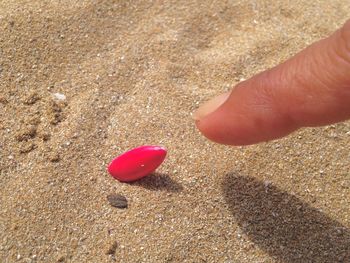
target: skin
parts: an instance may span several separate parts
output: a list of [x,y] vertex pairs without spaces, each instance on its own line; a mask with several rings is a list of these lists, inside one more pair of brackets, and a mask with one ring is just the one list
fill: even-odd
[[300,128],[326,125],[347,120],[350,116],[350,19],[341,28],[325,39],[318,41],[285,62],[271,69],[265,71],[237,85],[231,92],[221,95],[199,108],[194,115],[198,129],[209,139],[219,143],[231,145],[248,145],[283,137]]

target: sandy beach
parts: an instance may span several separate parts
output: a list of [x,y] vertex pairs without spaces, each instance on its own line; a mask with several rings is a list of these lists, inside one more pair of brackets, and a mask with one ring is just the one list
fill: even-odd
[[[6,0],[0,3],[0,262],[214,262],[239,263],[350,262],[350,122],[319,128],[302,129],[281,140],[243,147],[222,146],[208,141],[196,129],[191,114],[199,105],[214,96],[230,89],[239,82],[282,62],[310,44],[329,35],[350,17],[350,0],[294,0],[187,1],[41,0]],[[156,173],[134,183],[120,183],[107,173],[107,165],[116,156],[134,147],[152,144],[166,146],[169,155]],[[111,206],[107,198],[111,193],[126,196],[129,207],[122,209]]]

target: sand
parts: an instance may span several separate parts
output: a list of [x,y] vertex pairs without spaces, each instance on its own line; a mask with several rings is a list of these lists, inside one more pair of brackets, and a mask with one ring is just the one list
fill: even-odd
[[[350,4],[348,0],[285,1],[253,0],[229,1],[80,1],[4,0],[0,4],[0,262],[288,262],[350,262],[350,122],[325,127],[304,129],[280,140],[247,147],[229,147],[208,142],[195,128],[191,113],[201,103],[215,95],[228,90],[240,81],[283,61],[311,43],[328,35],[348,19]],[[107,174],[106,167],[111,159],[130,148],[146,144],[162,145],[168,148],[168,157],[156,174],[132,184],[120,183]],[[115,208],[106,200],[109,194],[123,194],[129,202],[126,209]]]

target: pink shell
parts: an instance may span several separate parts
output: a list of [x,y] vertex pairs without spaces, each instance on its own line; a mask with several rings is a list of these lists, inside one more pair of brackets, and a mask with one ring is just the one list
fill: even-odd
[[112,160],[108,167],[108,172],[116,179],[123,182],[131,182],[139,179],[146,176],[151,173],[155,171],[158,167],[164,160],[167,153],[166,149],[160,146],[141,146],[126,152]]

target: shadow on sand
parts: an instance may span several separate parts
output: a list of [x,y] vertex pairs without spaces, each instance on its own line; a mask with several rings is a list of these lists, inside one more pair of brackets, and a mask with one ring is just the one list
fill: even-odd
[[183,189],[182,185],[177,182],[171,178],[168,174],[154,173],[137,181],[132,184],[137,185],[146,189],[154,191],[160,191],[177,192],[181,192]]
[[300,262],[350,262],[350,230],[341,224],[294,196],[283,191],[272,185],[266,186],[263,182],[251,177],[243,176],[232,173],[227,174],[222,184],[222,189],[229,208],[242,230],[248,237],[252,241],[262,249],[278,260],[289,263]]

